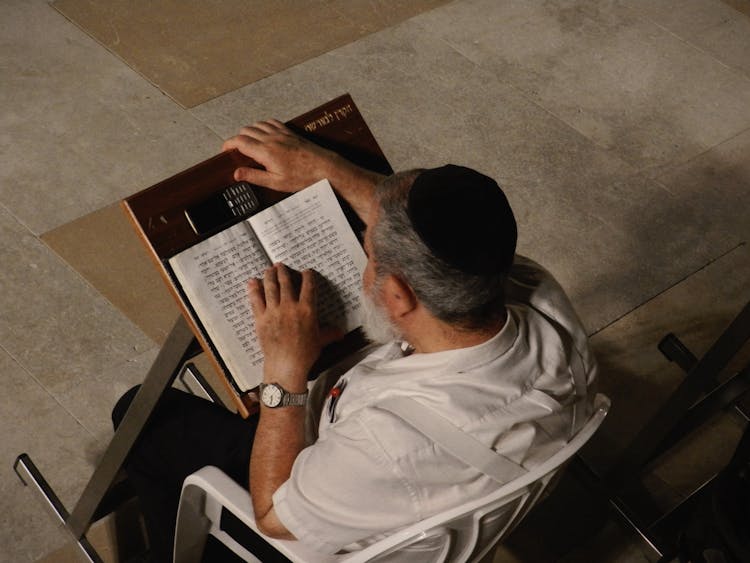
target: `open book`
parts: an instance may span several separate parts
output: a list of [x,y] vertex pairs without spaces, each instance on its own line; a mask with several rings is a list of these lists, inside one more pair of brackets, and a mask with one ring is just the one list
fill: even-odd
[[313,269],[318,272],[317,283],[319,321],[323,324],[335,326],[348,332],[360,326],[360,306],[361,278],[367,259],[327,180],[323,180],[173,256],[168,262],[209,338],[241,391],[251,390],[261,382],[263,358],[256,335],[247,292],[248,279],[262,277],[263,271],[274,263],[281,262],[295,270]]

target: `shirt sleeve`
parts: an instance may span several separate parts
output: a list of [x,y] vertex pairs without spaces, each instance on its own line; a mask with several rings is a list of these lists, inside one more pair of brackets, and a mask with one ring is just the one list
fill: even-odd
[[371,435],[359,416],[332,426],[319,441],[302,451],[295,461],[290,477],[273,495],[274,508],[279,519],[295,537],[320,552],[333,553],[352,543],[401,526],[419,519],[416,491]]

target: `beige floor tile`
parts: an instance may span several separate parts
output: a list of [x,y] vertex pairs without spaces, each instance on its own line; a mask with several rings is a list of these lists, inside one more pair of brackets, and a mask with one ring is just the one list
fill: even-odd
[[441,4],[448,0],[420,0],[405,3],[393,0],[373,2],[339,0],[329,1],[309,1],[304,3],[230,2],[207,4],[200,2],[182,3],[178,12],[172,2],[160,1],[139,4],[126,1],[58,0],[53,5],[185,107],[191,107],[277,72]]
[[0,201],[37,235],[144,188],[219,151],[219,140],[215,135],[45,3],[14,1],[0,3],[3,78],[0,95]]
[[42,240],[154,341],[160,344],[164,341],[179,313],[178,307],[136,233],[119,204],[113,204],[44,234]]
[[7,266],[0,271],[0,286],[4,289],[0,295],[0,345],[48,390],[54,393],[57,386],[86,377],[138,355],[154,346],[153,342],[94,290],[35,237],[0,208],[0,237],[4,242],[0,250],[0,260]]
[[643,168],[693,156],[750,126],[750,84],[746,77],[730,70],[714,58],[615,2],[569,1],[538,3],[497,3],[490,0],[475,0],[452,4],[412,19],[448,42],[472,61],[514,85],[536,102],[599,144],[638,168]]
[[32,491],[24,486],[12,470],[13,461],[20,453],[28,453],[56,491],[67,508],[71,508],[90,474],[93,467],[83,452],[93,437],[41,387],[26,370],[10,357],[4,350],[0,350],[0,383],[4,392],[0,395],[0,459],[0,506],[4,507],[0,515],[0,560],[16,562],[32,561],[65,542],[68,536],[59,528]]

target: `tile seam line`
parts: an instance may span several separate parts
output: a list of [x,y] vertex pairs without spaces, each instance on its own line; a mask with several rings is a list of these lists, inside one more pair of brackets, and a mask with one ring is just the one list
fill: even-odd
[[[77,280],[81,282],[94,294],[99,297],[118,314],[146,339],[156,345],[152,338],[149,336],[126,315],[122,309],[115,304],[105,295],[88,279],[42,238],[44,235],[34,235],[37,240],[70,272],[74,275]],[[143,350],[135,350],[139,354],[145,352],[151,348],[147,348]]]
[[[656,21],[645,15],[641,15],[632,7],[626,5],[622,6],[638,19],[650,23],[671,35],[694,50],[714,60],[732,74],[736,75],[750,83],[750,76],[744,71],[725,63],[719,59],[713,54],[700,46],[683,37]],[[698,34],[703,33],[709,30],[724,24],[724,21],[701,30]]]
[[493,75],[498,81],[511,89],[520,95],[522,99],[540,109],[568,129],[579,135],[593,146],[603,151],[620,162],[631,168],[631,173],[636,174],[640,169],[633,163],[613,153],[612,148],[605,146],[588,136],[582,131],[562,117],[543,105],[532,97],[520,87],[485,68],[465,54],[455,45],[448,40],[441,37],[440,40],[450,47],[450,48],[477,68]]
[[[663,165],[652,178],[652,181],[663,187],[666,191],[675,196],[679,195],[662,182],[663,177],[676,170],[686,166],[711,152],[745,134],[750,133],[750,127],[749,127],[707,148],[701,152],[684,160],[679,160]],[[660,167],[653,167],[642,171],[647,174],[651,170],[656,170]]]
[[[560,122],[586,139],[593,145],[608,153],[615,158],[632,168],[634,173],[645,170],[636,164],[613,153],[611,148],[601,144],[588,136],[574,125],[568,122],[564,117],[560,116],[537,101],[520,87],[505,79],[492,73],[499,81],[520,94],[528,102],[541,109]],[[718,63],[733,75],[739,75],[742,80],[750,81],[750,77],[743,72],[722,62],[713,55],[690,42],[663,26],[645,16],[633,12],[632,8],[625,6],[636,17],[653,25],[675,37],[690,48],[707,56]],[[440,37],[439,39],[462,57],[479,69],[486,70],[480,64],[464,53],[455,45],[447,39]],[[715,147],[744,133],[750,128],[747,128],[717,143],[698,154],[686,160],[687,162],[698,156],[704,154]]]
[[69,416],[74,420],[76,424],[82,428],[91,438],[96,438],[96,436],[92,430],[87,427],[84,423],[59,401],[55,395],[29,370],[18,358],[7,349],[4,345],[0,344],[0,349],[9,356],[12,360],[49,398]]
[[0,208],[9,215],[10,218],[18,224],[21,228],[25,230],[27,235],[31,236],[39,240],[41,236],[34,232],[34,230],[19,216],[9,207],[4,203],[0,203]]
[[[82,282],[93,294],[99,297],[125,320],[129,323],[147,340],[153,344],[141,350],[135,350],[139,355],[147,352],[157,345],[151,338],[142,331],[142,329],[126,316],[122,310],[113,303],[103,294],[87,279],[68,262],[43,239],[42,236],[34,234],[27,226],[14,215],[9,212],[16,221],[27,230],[29,235],[33,237],[45,248],[49,250],[54,260],[57,260],[65,268],[74,275],[77,280]],[[27,373],[31,376],[33,380],[49,394],[54,400],[54,396],[22,361],[7,349],[4,345],[0,344],[0,350],[4,351],[7,355]],[[55,399],[57,403],[83,426],[80,422],[73,414]],[[110,365],[117,365],[117,362]],[[4,204],[0,204],[4,208]]]
[[686,274],[676,281],[639,304],[633,307],[598,329],[588,334],[588,338],[592,338],[603,331],[612,326],[638,309],[646,305],[665,293],[676,287],[695,275],[706,269],[710,266],[741,248],[747,246],[747,241],[741,241],[724,252],[708,261],[707,263],[691,272]]
[[207,119],[202,118],[200,115],[196,114],[193,110],[198,107],[199,107],[205,104],[200,104],[191,108],[184,109],[196,122],[204,127],[218,138],[221,143],[226,140],[216,129],[212,124],[208,123]]
[[[278,71],[219,95],[191,107],[184,109],[190,113],[196,120],[223,140],[223,138],[215,128],[199,115],[196,115],[193,110],[227,95],[261,82],[296,67],[307,64],[316,59],[368,38],[399,26],[404,26],[413,25],[423,31],[430,31],[417,20],[425,14],[441,8],[443,6],[439,6],[423,12],[418,13],[402,21],[387,26],[359,37],[354,40],[336,47],[325,52],[294,64],[288,67]],[[475,67],[481,68],[477,63],[472,60],[453,45],[442,37],[436,38]],[[399,68],[393,66],[393,69],[403,75],[407,76],[406,72]],[[333,8],[341,15],[344,15],[337,8]],[[450,4],[455,2],[448,2],[444,5]]]
[[55,6],[54,1],[50,1],[47,5],[51,10],[60,16],[71,25],[82,33],[86,37],[87,37],[104,50],[160,93],[180,109],[184,110],[191,109],[185,107],[167,92],[150,79],[143,73],[131,65],[121,56],[89,32],[82,26],[68,16]]

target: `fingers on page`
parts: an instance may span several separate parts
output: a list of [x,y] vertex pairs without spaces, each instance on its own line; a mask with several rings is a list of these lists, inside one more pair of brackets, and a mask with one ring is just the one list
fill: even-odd
[[248,294],[252,311],[254,315],[261,314],[265,309],[264,289],[261,280],[255,279],[253,278],[248,281]]
[[266,305],[273,304],[278,304],[279,300],[279,285],[277,271],[276,267],[272,267],[265,270],[263,284],[265,292],[265,297]]
[[294,287],[293,274],[294,271],[289,269],[285,265],[280,263],[276,266],[281,297],[283,299],[296,299],[297,295],[296,287]]
[[310,303],[315,303],[316,291],[315,274],[314,270],[308,269],[301,272],[300,300]]

